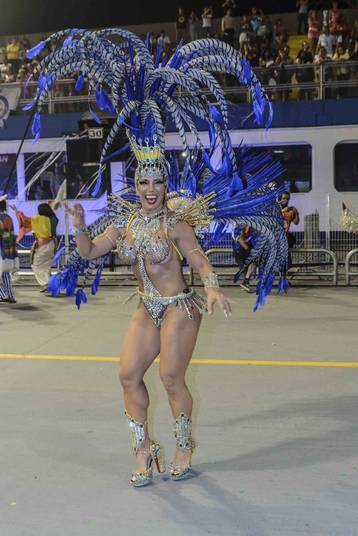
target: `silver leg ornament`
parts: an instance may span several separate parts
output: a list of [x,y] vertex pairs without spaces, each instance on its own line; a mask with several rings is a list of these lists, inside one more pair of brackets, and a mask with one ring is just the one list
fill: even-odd
[[[174,420],[174,434],[176,441],[176,446],[180,451],[192,453],[195,447],[194,441],[192,437],[192,422],[190,418],[183,413],[182,413]],[[189,476],[191,469],[191,462],[189,458],[188,464],[182,465],[177,465],[173,463],[170,464],[170,475],[173,480],[181,480]]]
[[[134,419],[126,412],[125,413],[127,418],[132,441],[133,452],[135,455],[139,453],[147,455],[147,468],[140,471],[133,471],[130,483],[135,487],[142,487],[150,484],[153,478],[153,461],[155,462],[158,472],[162,474],[165,470],[165,466],[160,445],[149,439],[147,432],[147,422],[139,422]],[[144,447],[142,446],[146,438],[148,439],[148,446]]]

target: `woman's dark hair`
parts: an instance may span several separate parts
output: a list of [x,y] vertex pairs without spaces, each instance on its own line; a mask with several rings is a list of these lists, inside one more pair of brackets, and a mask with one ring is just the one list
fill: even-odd
[[43,216],[47,216],[51,218],[51,217],[55,216],[55,215],[48,203],[42,203],[38,205],[38,214]]
[[42,203],[38,205],[38,213],[39,215],[48,217],[51,221],[51,225],[52,235],[54,238],[56,235],[56,228],[58,223],[58,219],[54,212],[48,203]]
[[6,211],[7,207],[6,202],[6,200],[2,200],[1,202],[0,200],[0,211]]

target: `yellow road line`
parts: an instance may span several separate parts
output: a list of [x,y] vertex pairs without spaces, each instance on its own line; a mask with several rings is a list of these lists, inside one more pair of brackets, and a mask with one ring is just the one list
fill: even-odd
[[[294,360],[290,361],[286,360],[264,360],[242,359],[215,359],[193,358],[191,362],[195,364],[238,365],[271,366],[285,366],[308,367],[335,367],[358,368],[358,361],[324,361]],[[64,355],[42,354],[0,354],[0,359],[13,359],[36,360],[50,360],[73,361],[119,362],[121,358],[108,356],[72,356]],[[159,362],[159,358],[154,361]]]
[[64,355],[42,354],[23,354],[0,354],[0,359],[14,359],[37,360],[52,360],[75,361],[105,361],[120,362],[120,357],[100,356],[72,356]]

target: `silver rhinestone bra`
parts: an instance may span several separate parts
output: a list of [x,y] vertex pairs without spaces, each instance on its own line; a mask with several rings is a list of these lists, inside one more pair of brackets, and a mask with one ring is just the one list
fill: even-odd
[[171,252],[170,244],[160,235],[161,221],[161,217],[166,214],[163,211],[151,218],[143,216],[138,212],[130,227],[133,237],[133,242],[129,243],[124,236],[117,240],[117,248],[120,258],[132,265],[136,263],[139,257],[143,257],[148,262],[152,264],[160,264],[169,259]]

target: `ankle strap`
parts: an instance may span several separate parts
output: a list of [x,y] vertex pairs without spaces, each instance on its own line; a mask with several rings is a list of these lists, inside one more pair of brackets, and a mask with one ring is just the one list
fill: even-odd
[[146,437],[147,422],[139,422],[134,419],[125,411],[125,415],[128,421],[132,441],[132,445],[134,452],[138,451]]
[[151,454],[152,450],[148,447],[149,448],[145,448],[139,447],[135,449],[135,454],[139,454],[137,453],[144,454],[149,454],[147,455]]
[[175,419],[174,428],[174,435],[176,439],[176,445],[178,449],[184,451],[193,450],[194,444],[192,437],[192,433],[191,428],[192,422],[190,418],[183,413],[182,413]]

